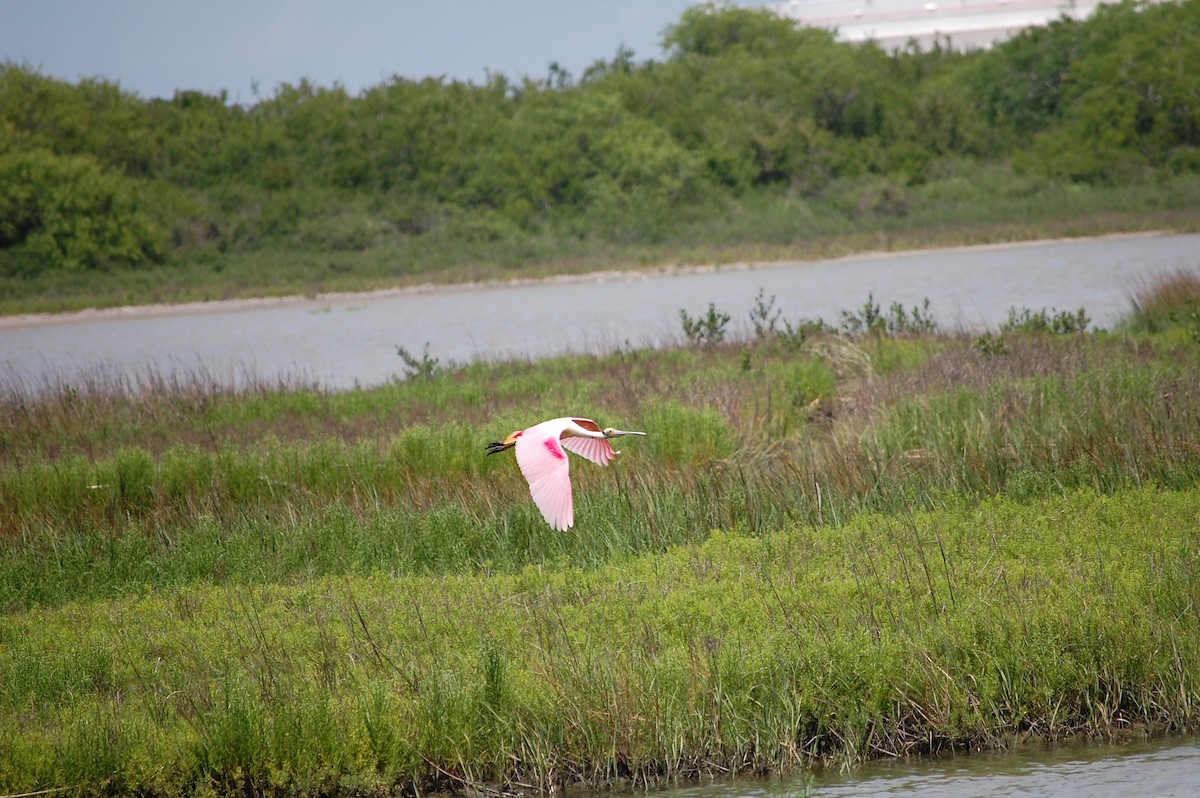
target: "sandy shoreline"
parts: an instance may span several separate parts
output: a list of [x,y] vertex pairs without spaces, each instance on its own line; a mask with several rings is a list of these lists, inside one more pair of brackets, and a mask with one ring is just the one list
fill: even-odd
[[460,283],[431,283],[366,291],[200,301],[174,304],[164,303],[97,308],[59,313],[35,313],[0,316],[0,330],[113,319],[146,318],[176,315],[200,314],[337,302],[353,302],[439,292],[467,291],[503,287],[517,287],[548,282],[569,283],[602,282],[616,280],[634,281],[664,275],[683,275],[777,267],[805,263],[833,263],[855,260],[867,260],[900,255],[918,255],[922,253],[1014,249],[1028,246],[1061,244],[1084,240],[1145,238],[1177,234],[1170,231],[1151,231],[1068,238],[1034,239],[999,243],[916,249],[868,251],[830,258],[731,263],[726,264],[667,265],[642,269],[610,270],[536,278],[518,278]]

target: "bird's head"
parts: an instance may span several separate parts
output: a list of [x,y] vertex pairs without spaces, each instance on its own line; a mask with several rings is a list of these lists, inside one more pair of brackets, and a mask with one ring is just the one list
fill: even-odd
[[522,431],[514,431],[502,441],[495,441],[491,442],[486,445],[487,455],[491,455],[505,450],[515,446],[517,438],[522,434]]

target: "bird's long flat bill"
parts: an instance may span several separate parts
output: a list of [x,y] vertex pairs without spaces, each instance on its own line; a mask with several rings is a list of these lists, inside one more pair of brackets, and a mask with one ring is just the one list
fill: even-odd
[[646,436],[647,432],[621,430],[609,427],[604,430],[603,431],[606,437],[616,437],[630,435]]

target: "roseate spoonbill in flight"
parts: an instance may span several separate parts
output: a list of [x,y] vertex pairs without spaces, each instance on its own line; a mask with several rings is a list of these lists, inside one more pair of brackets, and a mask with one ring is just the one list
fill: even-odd
[[602,429],[593,419],[565,417],[545,421],[523,430],[514,431],[503,440],[487,444],[487,456],[515,447],[518,466],[530,485],[531,496],[549,525],[555,530],[565,531],[574,525],[572,490],[567,459],[564,448],[602,466],[614,460],[619,452],[613,449],[608,439],[626,435],[645,436],[644,432],[624,431],[609,427]]

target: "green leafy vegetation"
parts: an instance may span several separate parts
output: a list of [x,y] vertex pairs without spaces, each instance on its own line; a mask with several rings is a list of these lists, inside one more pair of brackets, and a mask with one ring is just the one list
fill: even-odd
[[[1200,349],[1184,325],[1144,332],[1137,320],[1178,302],[1183,275],[1147,285],[1128,320],[1113,333],[1016,325],[980,340],[938,331],[926,307],[884,313],[872,297],[852,314],[876,320],[838,330],[822,321],[783,319],[761,292],[747,337],[664,349],[523,362],[456,364],[373,389],[328,394],[296,384],[220,389],[203,382],[94,382],[4,392],[0,428],[0,792],[64,789],[80,795],[411,794],[460,789],[554,790],[563,785],[648,785],[690,774],[770,771],[953,748],[1001,747],[1018,738],[1180,731],[1200,724],[1200,554],[1194,537],[1200,520]],[[511,457],[484,457],[485,442],[565,410],[649,431],[608,468],[573,466],[578,526],[565,535],[545,526]]]
[[1074,312],[1041,309],[1036,311],[1026,308],[1019,311],[1010,307],[1007,320],[1000,325],[1001,333],[1017,331],[1066,335],[1085,331],[1090,321],[1086,314],[1085,309],[1081,308]]
[[119,174],[108,173],[88,156],[58,156],[43,150],[10,153],[0,156],[0,248],[13,249],[14,271],[101,269],[111,265],[139,266],[163,260],[163,233],[138,206],[136,184]]
[[102,80],[56,81],[18,63],[0,68],[0,311],[62,310],[81,306],[352,289],[656,264],[811,257],[851,251],[1146,229],[1195,229],[1200,199],[1200,76],[1186,65],[1200,63],[1200,1],[1104,5],[1084,22],[1062,19],[982,52],[840,44],[825,30],[801,29],[764,11],[714,5],[692,8],[664,33],[662,60],[637,61],[626,49],[575,78],[555,66],[545,78],[492,75],[483,84],[392,78],[351,97],[343,88],[287,83],[243,106],[224,96],[181,91],[170,99],[142,99]]
[[727,325],[731,318],[729,314],[717,310],[714,303],[709,303],[707,310],[704,315],[695,317],[690,316],[685,309],[680,309],[679,313],[683,332],[688,342],[705,346],[711,346],[723,342],[727,333]]
[[439,358],[431,355],[427,341],[419,358],[413,354],[406,348],[402,346],[397,346],[397,353],[405,365],[405,376],[410,379],[431,379],[447,370],[453,368],[453,364],[444,365]]

